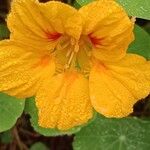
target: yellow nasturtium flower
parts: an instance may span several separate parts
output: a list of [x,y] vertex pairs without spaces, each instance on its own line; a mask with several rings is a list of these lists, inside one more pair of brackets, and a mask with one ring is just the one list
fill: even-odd
[[8,27],[11,33],[9,40],[0,41],[0,91],[4,92],[10,95],[23,98],[34,96],[36,97],[36,104],[38,109],[39,121],[39,125],[46,128],[57,128],[61,130],[65,130],[86,123],[93,115],[93,109],[107,117],[122,117],[126,116],[133,111],[133,106],[138,100],[146,97],[150,91],[150,62],[145,60],[143,57],[133,54],[126,54],[127,47],[134,40],[133,32],[134,22],[127,15],[123,8],[113,0],[101,0],[93,2],[85,6],[78,10],[68,5],[58,2],[53,1],[45,3],[41,3],[35,0],[14,0],[11,7],[11,11],[7,19]]

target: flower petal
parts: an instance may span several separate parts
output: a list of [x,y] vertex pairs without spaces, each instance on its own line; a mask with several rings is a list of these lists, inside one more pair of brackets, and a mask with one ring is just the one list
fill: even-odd
[[44,16],[44,17],[48,19],[49,23],[51,24],[54,29],[60,33],[66,34],[76,39],[79,39],[82,29],[82,19],[80,15],[76,9],[66,4],[59,2],[54,2],[50,1],[46,3],[40,3],[40,10]]
[[150,91],[150,62],[145,60],[143,57],[137,55],[131,54],[127,54],[123,59],[116,63],[108,64],[103,64],[99,62],[96,63],[92,70],[90,74],[90,94],[93,107],[100,113],[108,117],[123,117],[129,115],[133,110],[133,105],[139,100],[149,95]]
[[102,61],[115,61],[122,58],[125,54],[129,44],[133,41],[133,26],[134,24],[129,18],[121,6],[117,4],[114,0],[99,0],[82,7],[79,11],[81,15],[82,15],[84,19],[83,34],[88,36],[91,41],[93,45],[93,54],[94,56]]
[[52,33],[57,31],[54,31],[48,22],[43,16],[40,12],[38,7],[38,3],[33,0],[15,0],[14,2],[13,0],[11,7],[11,11],[9,15],[8,16],[7,21],[8,27],[11,33],[10,36],[11,39],[15,39],[16,40],[22,44],[26,44],[29,47],[33,49],[31,50],[38,51],[36,50],[41,51],[49,49],[53,49],[56,43],[52,42],[50,42],[47,36],[47,31],[48,31]]
[[42,79],[43,80],[48,76],[52,76],[53,73],[54,75],[55,67],[54,62],[50,59],[51,60],[47,60],[50,58],[41,57],[40,55],[32,53],[33,52],[26,51],[26,47],[19,47],[15,42],[9,41],[1,41],[0,44],[0,91],[4,92],[10,95],[12,95],[18,97],[24,97],[22,98],[34,96],[40,83]]
[[61,130],[66,130],[75,126],[78,126],[82,124],[87,122],[92,116],[92,109],[89,98],[88,84],[88,80],[81,75],[76,72],[66,72],[68,73],[58,75],[53,77],[53,79],[43,83],[43,84],[37,94],[36,99],[36,104],[39,110],[39,125],[46,128],[57,128]]
[[[65,32],[69,32],[71,35],[71,31],[73,35],[77,33],[78,31],[77,35],[81,33],[81,25],[79,28],[79,23],[75,24],[75,22],[81,22],[76,19],[79,18],[75,15],[78,15],[76,10],[69,6],[65,4],[57,2],[39,3],[38,1],[32,0],[14,0],[12,3],[11,7],[11,11],[7,18],[8,26],[10,30],[11,34],[11,39],[14,39],[21,43],[31,47],[35,51],[53,51],[53,50],[57,44],[61,35],[67,33]],[[71,29],[75,28],[75,30]]]

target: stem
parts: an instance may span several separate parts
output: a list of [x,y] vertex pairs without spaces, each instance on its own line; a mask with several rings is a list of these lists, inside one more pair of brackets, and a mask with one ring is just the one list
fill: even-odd
[[13,129],[14,138],[15,138],[17,143],[20,150],[28,150],[27,146],[23,143],[22,142],[20,138],[16,127]]

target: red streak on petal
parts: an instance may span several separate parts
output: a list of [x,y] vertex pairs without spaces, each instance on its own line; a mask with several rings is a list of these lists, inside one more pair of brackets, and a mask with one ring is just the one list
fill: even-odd
[[50,56],[46,55],[44,56],[42,56],[39,61],[32,66],[33,68],[42,67],[46,67],[49,63],[51,59]]
[[60,38],[61,34],[56,32],[52,33],[46,32],[46,34],[47,38],[51,41],[55,41]]
[[48,65],[51,59],[50,60],[50,56],[46,55],[42,57],[40,63],[42,67],[43,65],[43,67]]
[[102,45],[102,40],[105,38],[99,38],[92,36],[92,33],[91,33],[88,35],[91,41],[94,46]]

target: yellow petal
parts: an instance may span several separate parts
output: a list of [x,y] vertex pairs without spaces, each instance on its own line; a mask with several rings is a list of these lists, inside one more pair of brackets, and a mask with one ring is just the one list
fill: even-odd
[[60,33],[64,33],[70,36],[76,38],[74,39],[79,39],[81,33],[82,27],[82,20],[76,9],[66,4],[59,2],[49,1],[51,2],[44,3],[40,3],[40,10],[44,16],[49,22],[49,24],[51,24],[54,29]]
[[115,61],[125,56],[125,54],[129,44],[133,41],[133,27],[134,23],[130,20],[123,8],[113,0],[99,0],[82,7],[79,11],[82,16],[83,16],[84,20],[83,33],[84,35],[88,35],[93,45],[93,54],[94,56],[102,61],[111,61],[109,62]]
[[8,27],[11,33],[10,36],[11,39],[15,39],[16,40],[22,44],[26,44],[28,46],[28,50],[29,48],[35,51],[44,51],[49,49],[53,49],[56,43],[54,42],[50,42],[50,41],[47,36],[47,35],[48,30],[51,33],[57,32],[53,30],[51,26],[48,22],[43,16],[40,12],[38,7],[38,3],[33,0],[14,0],[12,3],[11,7],[11,11],[9,15],[8,16],[7,21]]
[[36,99],[36,104],[38,108],[39,112],[39,125],[46,128],[57,128],[61,130],[66,130],[75,126],[78,126],[83,124],[87,122],[92,116],[92,109],[89,98],[88,84],[88,80],[81,75],[76,72],[66,72],[68,73],[60,74],[58,75],[53,77],[52,80],[50,80],[44,83],[41,87],[37,94]]
[[[41,53],[44,51],[53,51],[62,35],[68,33],[73,34],[72,36],[78,32],[78,37],[81,32],[81,26],[78,25],[82,23],[79,23],[75,24],[75,22],[81,22],[76,20],[79,17],[76,17],[77,11],[71,7],[62,3],[57,2],[39,3],[38,1],[32,0],[14,0],[12,3],[11,7],[11,11],[7,19],[8,24],[8,28],[10,29],[11,34],[10,38],[14,40],[14,39],[21,43],[21,44],[25,44],[29,47],[33,49],[35,51],[40,51]],[[73,30],[71,29],[76,28]]]
[[10,95],[23,98],[28,97],[35,95],[36,91],[42,80],[44,80],[48,76],[52,76],[53,73],[54,75],[55,67],[54,63],[47,55],[47,58],[43,56],[38,55],[28,51],[26,51],[26,47],[21,47],[16,45],[15,42],[9,41],[1,41],[0,44],[0,91],[4,92]]
[[96,63],[93,68],[90,74],[90,94],[93,107],[100,113],[107,117],[123,117],[129,115],[133,110],[133,105],[139,100],[149,95],[150,91],[150,62],[145,60],[143,57],[137,55],[131,54],[127,54],[123,59],[116,63],[108,64],[103,64],[99,62]]

